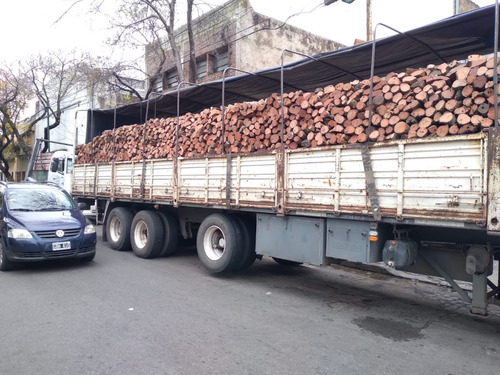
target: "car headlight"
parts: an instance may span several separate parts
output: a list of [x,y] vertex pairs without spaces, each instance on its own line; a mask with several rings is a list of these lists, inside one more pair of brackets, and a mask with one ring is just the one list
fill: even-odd
[[31,233],[27,230],[25,229],[9,229],[8,232],[8,236],[9,238],[20,239],[31,239],[32,237]]
[[91,234],[96,232],[95,229],[94,225],[90,224],[89,224],[85,226],[84,230],[84,234]]

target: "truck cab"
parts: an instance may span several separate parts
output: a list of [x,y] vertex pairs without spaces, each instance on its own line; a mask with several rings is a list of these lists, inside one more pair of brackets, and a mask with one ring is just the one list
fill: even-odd
[[64,188],[67,192],[71,194],[71,176],[73,161],[73,155],[70,151],[61,150],[59,151],[55,151],[52,156],[48,173],[47,180],[48,182],[52,182]]

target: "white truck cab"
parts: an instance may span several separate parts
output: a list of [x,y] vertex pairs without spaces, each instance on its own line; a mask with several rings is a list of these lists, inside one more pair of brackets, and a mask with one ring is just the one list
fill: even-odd
[[71,194],[71,175],[73,163],[73,153],[63,150],[55,151],[52,156],[48,173],[47,180],[48,182],[52,182],[64,188],[67,192]]

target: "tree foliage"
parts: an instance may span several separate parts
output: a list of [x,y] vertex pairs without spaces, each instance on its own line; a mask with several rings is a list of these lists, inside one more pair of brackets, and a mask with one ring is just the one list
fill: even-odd
[[52,130],[61,124],[62,106],[67,99],[71,96],[86,88],[88,67],[90,59],[86,54],[79,55],[62,51],[52,51],[45,55],[38,55],[30,58],[25,65],[25,74],[38,101],[45,110],[50,120],[50,124],[47,129]]
[[22,118],[24,112],[27,108],[28,102],[32,97],[32,93],[30,83],[26,76],[18,70],[16,71],[9,67],[0,67],[0,170],[9,181],[13,178],[10,172],[10,161],[15,157],[29,155],[31,151],[31,146],[29,143],[28,138],[37,122],[43,117],[43,114],[39,113],[27,119]]
[[[118,10],[110,16],[111,25],[117,31],[115,37],[109,42],[114,46],[125,46],[129,48],[136,48],[142,51],[148,46],[153,46],[146,49],[146,70],[142,59],[143,55],[136,61],[127,64],[121,63],[104,67],[108,72],[108,82],[116,88],[136,97],[140,100],[146,99],[151,95],[155,81],[160,78],[167,61],[173,61],[176,67],[178,81],[195,81],[195,45],[192,30],[192,17],[198,5],[208,6],[204,1],[187,0],[179,5],[178,0],[120,0]],[[136,71],[146,78],[146,92],[142,94],[132,88],[121,78],[132,71]],[[188,45],[189,50],[186,54],[182,52],[176,32],[177,24],[187,23]],[[186,70],[182,62],[186,60],[184,54],[188,57],[187,61],[190,68]],[[97,4],[98,9],[104,3],[100,0]],[[182,14],[178,8],[182,8]]]
[[9,181],[13,177],[10,171],[11,162],[17,158],[27,158],[31,155],[32,149],[30,138],[36,126],[42,119],[50,122],[44,137],[49,138],[49,129],[53,129],[60,125],[65,103],[80,92],[86,85],[89,74],[89,61],[88,56],[75,55],[67,52],[53,51],[45,55],[33,56],[25,62],[18,65],[15,69],[5,64],[0,67],[0,170]]

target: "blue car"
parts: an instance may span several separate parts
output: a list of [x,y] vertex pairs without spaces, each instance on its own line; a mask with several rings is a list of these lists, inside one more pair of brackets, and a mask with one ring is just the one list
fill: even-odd
[[83,261],[92,261],[95,255],[96,247],[96,232],[94,227],[84,216],[69,194],[63,189],[53,184],[27,182],[13,183],[0,182],[0,270],[4,271],[12,268],[16,262],[27,262],[69,258],[81,259]]

